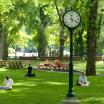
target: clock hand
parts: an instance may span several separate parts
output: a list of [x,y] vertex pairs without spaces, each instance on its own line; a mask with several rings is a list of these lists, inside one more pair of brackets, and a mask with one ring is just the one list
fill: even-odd
[[73,20],[73,18],[69,18],[71,19],[72,22]]
[[73,19],[72,17],[70,18],[72,22],[74,22],[78,23],[78,21]]

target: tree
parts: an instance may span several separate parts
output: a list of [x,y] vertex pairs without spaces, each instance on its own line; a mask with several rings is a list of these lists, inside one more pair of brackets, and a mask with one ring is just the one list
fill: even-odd
[[8,52],[7,47],[8,47],[7,43],[8,29],[8,25],[7,25],[9,20],[8,19],[8,13],[11,12],[9,11],[13,9],[12,2],[11,0],[1,0],[0,3],[0,51],[1,49],[0,54],[0,59],[7,59]]
[[48,6],[46,5],[44,5],[40,7],[39,12],[40,22],[37,28],[38,36],[38,41],[39,39],[38,43],[39,41],[38,48],[38,56],[40,57],[41,56],[45,56],[46,52],[46,47],[47,49],[48,44],[45,33],[45,30],[47,26],[48,22],[48,15],[45,15],[44,11],[45,13],[44,9]]
[[[30,6],[30,7],[34,5],[34,1],[33,3],[31,2],[34,0],[26,0],[28,1],[22,0],[1,0],[0,7],[3,7],[1,8],[0,9],[0,35],[2,35],[0,39],[1,40],[0,43],[1,41],[0,50],[1,50],[0,57],[2,59],[7,59],[8,51],[8,46],[10,45],[11,41],[8,40],[13,40],[13,37],[14,39],[17,32],[18,32],[21,27],[25,24],[26,21],[27,23],[28,12],[31,9],[27,9],[27,6]],[[33,4],[32,5],[29,4],[31,3]]]
[[[58,0],[53,0],[57,12],[57,15],[58,15],[59,26],[60,25],[60,31],[59,30],[60,38],[59,37],[60,47],[59,47],[59,56],[61,60],[63,56],[63,51],[64,51],[64,45],[67,38],[67,36],[63,34],[66,32],[64,30],[65,30],[64,25],[62,20],[62,17],[64,13],[68,9],[68,5],[67,4],[70,4],[69,1],[66,1],[67,0],[61,2],[61,1],[58,1]],[[59,6],[59,4],[62,4]],[[60,6],[61,6],[61,7]]]
[[97,16],[98,4],[98,0],[90,0],[89,3],[90,1],[89,5],[90,7],[89,16],[89,20],[87,34],[87,62],[86,71],[86,75],[96,75],[96,69],[95,65],[96,57],[96,43],[97,29],[96,20],[97,22]]

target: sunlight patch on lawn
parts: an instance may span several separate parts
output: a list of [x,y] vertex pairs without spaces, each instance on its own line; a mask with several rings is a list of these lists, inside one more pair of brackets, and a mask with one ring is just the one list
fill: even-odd
[[8,69],[1,68],[0,71],[7,71]]
[[104,62],[104,61],[98,61],[95,63],[99,64],[103,64]]
[[36,84],[35,83],[27,82],[22,82],[20,83],[16,83],[13,85],[18,86],[25,86],[23,85],[28,86],[36,86]]
[[89,98],[81,100],[84,102],[95,101],[100,101],[104,103],[104,97],[91,97]]
[[51,85],[68,85],[66,83],[62,83],[56,82],[43,82]]
[[[11,91],[16,92],[20,92],[21,90],[21,88],[19,89],[20,88],[16,89],[16,88]],[[23,91],[23,89],[28,90],[30,88],[22,88]]]
[[9,91],[7,90],[2,89],[1,88],[0,93],[7,93]]
[[42,79],[34,79],[37,80],[44,80]]

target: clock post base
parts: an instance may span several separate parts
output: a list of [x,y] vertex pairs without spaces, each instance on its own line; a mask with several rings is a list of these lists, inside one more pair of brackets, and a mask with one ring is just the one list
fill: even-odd
[[64,99],[61,104],[80,104],[80,100],[79,100],[75,98],[66,98],[68,99]]

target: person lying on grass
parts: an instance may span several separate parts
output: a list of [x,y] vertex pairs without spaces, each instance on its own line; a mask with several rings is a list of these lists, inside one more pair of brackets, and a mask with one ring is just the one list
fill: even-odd
[[12,79],[8,76],[6,76],[3,83],[3,86],[0,86],[0,89],[11,90],[12,88],[13,83],[13,79]]
[[82,86],[89,86],[90,83],[87,79],[87,75],[86,77],[84,71],[80,77],[79,75],[79,79],[77,81],[77,85]]

